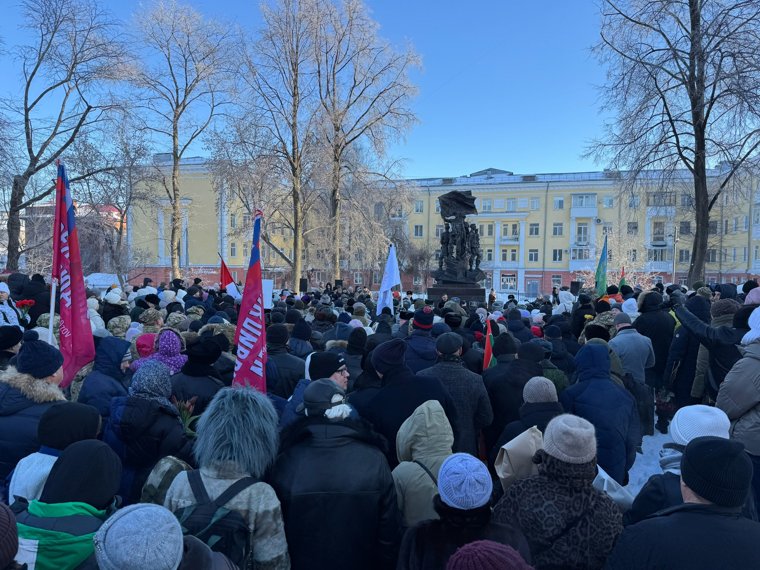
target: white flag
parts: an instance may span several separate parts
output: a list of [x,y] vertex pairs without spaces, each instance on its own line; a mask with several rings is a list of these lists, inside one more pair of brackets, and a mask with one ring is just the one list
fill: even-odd
[[401,281],[396,253],[395,245],[391,244],[390,246],[382,281],[380,288],[376,311],[376,315],[380,315],[384,307],[388,307],[393,310],[392,286],[401,285]]

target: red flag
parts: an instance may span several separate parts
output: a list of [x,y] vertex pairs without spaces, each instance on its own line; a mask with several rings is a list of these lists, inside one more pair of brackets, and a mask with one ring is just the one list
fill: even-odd
[[82,269],[78,235],[75,222],[75,213],[64,165],[59,162],[56,186],[56,199],[53,241],[53,257],[52,278],[58,282],[60,289],[60,350],[64,358],[62,388],[67,387],[81,368],[93,360],[95,355],[94,342],[90,324],[87,314],[86,292]]
[[234,282],[233,278],[230,272],[224,261],[220,256],[221,267],[220,268],[220,285],[222,290],[226,290],[226,286]]
[[483,367],[483,370],[485,370],[492,366],[495,366],[496,362],[493,356],[492,350],[493,342],[493,337],[491,329],[491,321],[489,318],[486,322],[486,332]]
[[259,243],[263,213],[257,209],[255,218],[253,239],[249,266],[239,314],[235,338],[237,349],[237,356],[233,384],[253,387],[266,394],[266,364],[267,360],[262,279]]

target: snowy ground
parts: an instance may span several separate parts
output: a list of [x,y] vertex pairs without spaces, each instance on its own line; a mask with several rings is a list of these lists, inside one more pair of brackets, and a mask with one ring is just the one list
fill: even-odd
[[637,454],[635,462],[629,473],[629,483],[625,488],[635,497],[651,475],[660,473],[662,472],[659,464],[659,453],[663,444],[672,441],[669,435],[662,434],[655,429],[655,435],[651,436],[644,436],[643,441],[643,454]]

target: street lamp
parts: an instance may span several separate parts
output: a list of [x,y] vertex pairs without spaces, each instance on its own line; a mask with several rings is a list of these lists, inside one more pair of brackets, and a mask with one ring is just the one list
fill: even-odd
[[677,251],[676,247],[679,240],[678,237],[678,229],[674,223],[673,233],[669,237],[673,238],[673,257],[672,272],[673,284],[676,284],[677,280],[676,276],[677,260],[677,256],[676,258]]

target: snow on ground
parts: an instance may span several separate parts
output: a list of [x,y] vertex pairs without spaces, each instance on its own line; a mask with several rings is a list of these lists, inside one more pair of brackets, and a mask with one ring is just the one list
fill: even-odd
[[659,463],[659,452],[662,448],[662,445],[673,440],[670,436],[655,430],[655,435],[651,436],[644,436],[643,441],[643,455],[637,453],[635,462],[629,473],[629,483],[625,488],[635,497],[646,482],[652,475],[662,473]]

